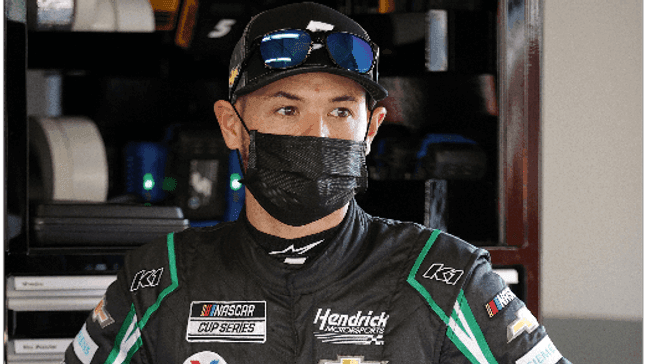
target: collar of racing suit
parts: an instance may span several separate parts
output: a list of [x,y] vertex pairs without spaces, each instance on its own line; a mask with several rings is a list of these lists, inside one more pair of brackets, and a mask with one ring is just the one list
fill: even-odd
[[334,237],[341,223],[334,227],[318,233],[294,239],[287,239],[261,232],[252,225],[247,218],[244,218],[245,225],[248,232],[256,243],[262,247],[269,255],[295,269],[300,269],[304,263],[315,258],[326,249],[326,247],[330,242],[332,237]]
[[254,237],[245,226],[245,210],[241,212],[234,231],[234,236],[240,237],[240,241],[233,245],[232,258],[235,259],[260,281],[284,294],[291,294],[295,292],[306,293],[321,289],[344,276],[361,262],[362,243],[366,237],[369,223],[368,215],[358,206],[354,199],[352,199],[345,217],[327,244],[324,250],[318,256],[295,269],[269,255],[266,249],[255,242]]

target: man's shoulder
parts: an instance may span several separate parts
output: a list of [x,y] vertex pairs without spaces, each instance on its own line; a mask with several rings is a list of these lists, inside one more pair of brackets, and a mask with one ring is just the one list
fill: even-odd
[[177,264],[180,259],[205,249],[206,244],[212,246],[219,244],[223,237],[228,235],[233,227],[234,222],[227,222],[209,227],[189,228],[179,232],[169,233],[143,245],[129,252],[127,256],[125,264],[131,269],[143,269],[148,266],[156,265],[163,265],[168,266]]
[[408,284],[413,287],[442,320],[446,321],[453,311],[455,303],[462,292],[466,287],[476,267],[482,264],[488,264],[489,258],[488,252],[473,245],[453,235],[437,230],[433,230],[428,239],[423,243],[414,248],[410,258],[407,280]]
[[488,256],[488,252],[452,234],[438,230],[434,230],[426,244],[429,249],[428,254],[438,259],[446,260],[453,263],[458,266],[466,267],[472,265],[479,256]]
[[194,245],[199,246],[203,244],[215,244],[223,237],[229,234],[235,227],[237,223],[235,220],[231,222],[224,222],[208,227],[193,227],[174,234],[174,240],[180,249],[187,248]]
[[479,248],[454,235],[416,223],[370,216],[369,221],[369,237],[371,241],[378,241],[379,247],[390,246],[393,252],[402,254],[390,254],[391,257],[398,256],[403,257],[404,261],[397,259],[392,259],[404,264],[404,277],[406,284],[416,291],[423,304],[429,306],[437,317],[443,322],[447,324],[458,300],[464,290],[469,288],[472,277],[480,266],[489,266],[490,257],[487,251]]
[[429,236],[433,230],[428,228],[421,224],[416,222],[396,220],[367,214],[367,219],[369,222],[369,230],[382,236],[389,235],[389,236],[396,235],[408,238],[419,236]]
[[412,265],[412,276],[414,271],[418,272],[421,278],[435,281],[445,277],[441,280],[448,285],[461,287],[465,278],[465,274],[482,261],[489,261],[489,255],[487,251],[479,248],[454,235],[438,230],[431,230],[428,239],[414,247],[410,257]]
[[458,237],[443,231],[427,227],[419,223],[407,221],[402,221],[369,215],[370,229],[382,236],[390,239],[394,236],[398,236],[401,243],[406,238],[413,248],[414,259],[423,256],[428,256],[431,258],[452,260],[455,265],[464,265],[474,261],[475,256],[488,255],[487,251],[479,248]]
[[231,228],[230,223],[222,223],[217,226],[204,228],[190,228],[180,232],[171,233],[143,245],[129,252],[126,257],[122,271],[122,279],[133,295],[137,306],[146,309],[162,297],[166,297],[170,293],[182,288],[183,279],[186,279],[186,273],[193,268],[193,262],[199,257],[210,254],[207,250],[209,246],[217,246],[220,242],[222,236],[227,236],[227,231]]

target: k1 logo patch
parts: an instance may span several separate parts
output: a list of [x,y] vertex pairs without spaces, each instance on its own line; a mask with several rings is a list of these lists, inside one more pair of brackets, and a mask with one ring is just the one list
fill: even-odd
[[141,288],[153,287],[157,286],[160,282],[164,269],[162,266],[161,268],[148,271],[146,270],[139,271],[134,277],[131,287],[130,291],[134,292]]
[[218,342],[241,343],[264,343],[266,339],[266,301],[195,301],[191,304],[186,336],[187,342]]
[[389,361],[364,361],[364,356],[338,356],[337,360],[331,360],[323,359],[325,360],[320,360],[318,364],[387,364]]
[[457,270],[453,268],[449,267],[444,267],[444,264],[439,263],[435,263],[430,266],[427,271],[423,274],[423,278],[440,281],[450,285],[455,285],[460,279],[464,272],[463,270]]
[[227,364],[227,362],[219,355],[213,352],[208,351],[204,351],[195,354],[186,359],[182,364]]

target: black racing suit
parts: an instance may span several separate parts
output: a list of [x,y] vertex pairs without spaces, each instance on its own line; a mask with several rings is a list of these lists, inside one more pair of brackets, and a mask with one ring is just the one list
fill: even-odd
[[169,235],[165,241],[146,245],[129,253],[123,268],[66,352],[65,363],[231,364],[272,363],[325,364],[381,363],[400,364],[423,363],[491,363],[542,364],[567,363],[551,342],[545,330],[491,268],[488,253],[450,235],[415,224],[373,217],[365,213],[353,201],[335,237],[317,258],[297,270],[270,256],[253,241],[241,220]]

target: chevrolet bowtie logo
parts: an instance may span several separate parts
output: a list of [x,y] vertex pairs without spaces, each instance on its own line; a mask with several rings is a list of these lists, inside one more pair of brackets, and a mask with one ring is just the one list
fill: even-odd
[[435,280],[443,282],[450,285],[455,285],[462,276],[464,272],[463,270],[457,270],[453,268],[449,267],[444,267],[444,265],[440,263],[436,263],[431,265],[427,271],[423,274],[423,278]]
[[514,339],[521,335],[524,332],[531,333],[540,326],[537,320],[529,310],[525,306],[516,312],[518,319],[508,325],[507,332],[507,337],[509,343]]

